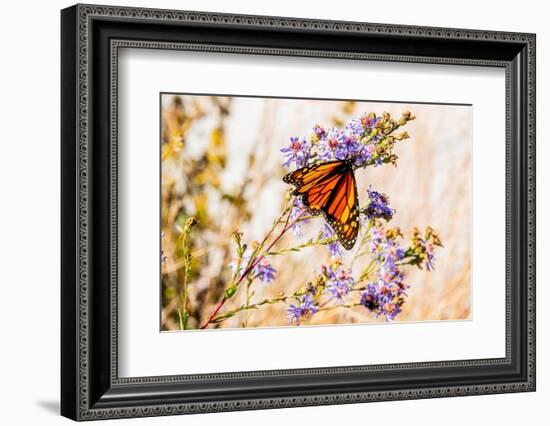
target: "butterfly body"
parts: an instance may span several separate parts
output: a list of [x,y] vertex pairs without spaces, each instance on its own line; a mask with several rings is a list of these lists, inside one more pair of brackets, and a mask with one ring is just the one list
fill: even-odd
[[355,244],[357,238],[359,226],[359,207],[356,183],[354,173],[354,163],[353,159],[325,162],[301,168],[284,176],[283,181],[295,186],[294,194],[300,197],[310,214],[315,215],[323,214],[326,220],[338,237],[339,241],[345,249],[350,250]]

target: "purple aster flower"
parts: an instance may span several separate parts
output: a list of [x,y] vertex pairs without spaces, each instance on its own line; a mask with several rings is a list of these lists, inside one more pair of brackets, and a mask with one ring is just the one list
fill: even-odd
[[373,142],[368,142],[362,145],[358,150],[355,161],[356,166],[361,166],[372,161],[372,157],[376,150],[376,148]]
[[370,251],[374,254],[381,250],[379,250],[380,244],[385,238],[385,234],[384,229],[380,226],[375,226],[370,230],[371,236]]
[[293,161],[295,164],[296,168],[304,167],[306,165],[309,158],[309,151],[310,147],[308,142],[304,139],[300,140],[300,138],[296,137],[290,137],[290,146],[281,149],[280,151],[284,154],[285,160],[283,164],[284,167],[289,167]]
[[366,289],[361,294],[360,303],[368,309],[373,312],[377,312],[380,306],[379,297],[379,293],[377,288],[373,283],[369,283]]
[[376,124],[380,121],[381,117],[377,117],[372,114],[364,114],[360,119],[361,124],[364,129],[371,129],[376,126]]
[[275,278],[276,269],[272,267],[266,258],[262,258],[254,268],[255,277],[260,279],[262,282],[271,283]]
[[354,280],[351,275],[351,271],[346,269],[339,265],[336,269],[330,268],[325,268],[325,272],[327,276],[327,285],[326,290],[330,293],[332,297],[337,299],[338,301],[342,301],[348,294],[354,284]]
[[343,143],[344,142],[345,134],[339,129],[335,128],[331,128],[328,132],[325,139],[326,139],[326,143],[328,148],[334,151],[338,149]]
[[331,295],[334,298],[341,302],[348,294],[350,290],[350,288],[346,282],[337,280],[330,280],[327,285],[327,290]]
[[369,220],[373,220],[378,218],[382,218],[387,221],[391,220],[395,212],[388,204],[389,199],[386,194],[375,191],[367,188],[369,203],[366,208],[363,209],[362,212]]
[[360,144],[359,144],[357,136],[353,135],[349,136],[350,135],[345,135],[345,137],[343,141],[344,148],[346,153],[346,157],[344,158],[351,158],[357,155],[359,152],[361,148]]
[[315,125],[313,129],[314,132],[318,139],[320,140],[324,139],[327,133],[325,129],[322,127],[318,125]]
[[[302,202],[300,198],[295,197],[293,206],[289,215],[289,221],[291,222],[294,220],[304,211],[305,207]],[[308,222],[307,218],[306,220],[302,220],[293,224],[291,228],[294,235],[299,237],[303,236],[302,225]]]
[[402,246],[395,244],[391,247],[390,252],[395,260],[399,260],[403,259],[405,256],[405,250]]
[[377,117],[372,114],[363,114],[360,118],[352,119],[346,127],[347,133],[353,134],[359,137],[365,136],[370,130],[374,128],[379,121],[380,121],[381,117]]
[[303,318],[307,318],[318,312],[318,308],[316,304],[314,299],[310,293],[308,293],[298,302],[301,302],[297,305],[291,304],[287,309],[287,313],[290,323],[295,323],[296,325],[300,325]]
[[[332,259],[337,258],[342,258],[344,255],[343,247],[338,240],[335,241],[328,244],[328,248],[330,255]],[[321,239],[326,240],[324,239],[329,239],[335,236],[334,230],[324,221],[323,227],[321,231]]]
[[371,257],[381,265],[388,263],[394,265],[396,261],[403,259],[405,255],[405,250],[397,243],[396,238],[386,236],[386,233],[381,226],[376,226],[371,229],[371,241],[370,245]]
[[358,137],[363,137],[365,131],[364,127],[363,127],[360,119],[353,119],[347,124],[346,128],[346,132],[350,135],[354,135]]
[[361,294],[360,303],[371,312],[375,313],[377,317],[383,315],[387,321],[391,321],[395,319],[397,315],[401,312],[405,294],[404,290],[404,286],[393,285],[389,285],[383,281],[379,281],[377,282],[370,282],[365,290]]
[[429,243],[427,243],[425,247],[426,247],[426,257],[425,264],[428,271],[432,271],[435,267],[435,257],[434,248],[433,244]]
[[345,142],[347,137],[344,132],[336,128],[331,128],[327,133],[324,139],[322,139],[320,146],[320,157],[322,161],[331,161],[337,159],[343,160],[347,158],[347,148]]
[[371,243],[370,247],[372,259],[378,267],[373,277],[361,295],[361,304],[378,316],[383,315],[387,321],[393,320],[402,311],[401,307],[405,300],[407,286],[404,282],[404,275],[399,268],[399,261],[405,257],[406,252],[397,242],[397,237],[401,232],[397,229],[385,231],[381,226],[374,226],[371,231]]
[[342,258],[343,257],[345,253],[344,254],[343,248],[339,241],[335,241],[328,244],[328,248],[330,255],[332,259],[338,258]]
[[404,290],[405,286],[403,282],[404,274],[396,267],[395,262],[386,262],[378,271],[376,274],[379,283],[386,286],[390,288],[397,286],[399,291]]

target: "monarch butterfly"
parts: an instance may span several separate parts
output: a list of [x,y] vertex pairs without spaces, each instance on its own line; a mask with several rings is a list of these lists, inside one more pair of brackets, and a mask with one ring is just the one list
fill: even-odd
[[295,186],[294,195],[301,196],[302,203],[307,207],[309,214],[318,215],[322,212],[329,225],[333,228],[342,246],[348,250],[352,249],[356,242],[359,226],[358,218],[359,214],[359,208],[356,182],[353,169],[353,159],[326,162],[301,168],[284,176],[283,181]]

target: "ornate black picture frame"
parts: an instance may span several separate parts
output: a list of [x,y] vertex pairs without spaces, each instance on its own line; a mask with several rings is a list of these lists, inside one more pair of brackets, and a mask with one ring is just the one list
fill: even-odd
[[[529,391],[535,391],[535,35],[515,33],[252,16],[85,5],[76,5],[61,12],[62,92],[61,190],[62,194],[62,268],[61,301],[62,339],[61,414],[75,420],[147,416],[240,410]],[[120,47],[191,50],[276,55],[498,67],[505,69],[506,75],[506,241],[506,352],[505,358],[420,363],[245,372],[196,375],[122,378],[118,377],[117,276],[117,116],[117,55]]]

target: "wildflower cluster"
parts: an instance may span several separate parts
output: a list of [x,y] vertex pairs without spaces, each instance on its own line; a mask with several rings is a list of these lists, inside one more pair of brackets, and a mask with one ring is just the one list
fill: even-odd
[[395,212],[388,204],[389,199],[387,195],[373,190],[372,191],[370,187],[367,191],[368,199],[368,203],[366,207],[362,209],[362,213],[366,218],[369,221],[380,218],[385,220],[386,222],[391,220]]
[[405,256],[405,251],[400,245],[398,241],[403,236],[399,228],[395,228],[384,231],[382,227],[378,225],[371,229],[370,252],[374,273],[370,274],[365,274],[365,278],[370,278],[365,289],[361,294],[361,298],[360,303],[369,310],[378,316],[383,315],[388,321],[394,319],[401,311],[401,307],[405,300],[407,286],[403,281],[404,275],[400,269],[399,264]]
[[[283,167],[296,169],[320,163],[338,160],[352,160],[354,168],[361,168],[389,163],[396,165],[397,156],[394,152],[395,143],[409,138],[408,132],[396,132],[400,128],[416,117],[406,110],[397,121],[386,112],[380,115],[370,112],[353,119],[341,128],[333,127],[328,129],[319,125],[315,125],[309,137],[291,137],[289,145],[281,149],[284,158]],[[361,211],[361,218],[367,222],[379,218],[389,221],[395,213],[388,205],[388,199],[386,195],[369,188],[367,191],[368,203]],[[344,249],[338,241],[332,228],[325,223],[321,231],[322,240],[330,240],[326,245],[332,258],[342,258],[344,254]],[[306,208],[299,197],[294,197],[290,217],[291,221]],[[307,219],[303,219],[292,226],[293,234],[299,237],[304,237],[303,225],[307,224]]]
[[299,325],[303,320],[308,319],[329,303],[333,301],[339,304],[344,303],[356,284],[350,269],[345,268],[340,260],[334,260],[327,265],[322,265],[320,271],[310,283],[306,287],[304,296],[298,299],[298,304],[290,304],[287,309],[287,315],[290,322]]
[[298,305],[291,304],[287,309],[287,313],[289,320],[291,324],[300,325],[302,321],[309,318],[319,310],[312,295],[307,293],[300,299]]
[[330,296],[330,298],[342,303],[353,287],[355,282],[351,274],[351,270],[344,268],[340,261],[336,261],[327,266],[322,267],[326,280],[326,291]]
[[308,221],[307,219],[302,219],[300,222],[295,220],[303,213],[306,208],[303,204],[302,200],[298,197],[294,197],[292,201],[293,203],[289,215],[289,220],[294,223],[291,228],[294,235],[301,238],[304,234],[302,228]]
[[[360,226],[354,250],[346,252],[333,229],[321,215],[322,225],[316,237],[287,248],[273,248],[288,230],[298,237],[305,237],[302,225],[312,220],[316,213],[307,209],[301,198],[288,191],[283,211],[263,240],[251,244],[251,248],[242,241],[242,234],[236,231],[233,236],[237,246],[235,260],[230,264],[232,276],[221,300],[202,324],[201,329],[225,321],[240,312],[244,313],[243,327],[247,326],[248,313],[265,305],[284,303],[287,319],[291,325],[302,325],[329,309],[358,309],[391,322],[402,312],[408,290],[403,269],[412,265],[432,270],[435,262],[435,246],[442,246],[437,232],[428,227],[423,234],[415,227],[409,244],[403,244],[404,236],[398,227],[389,228],[388,224],[396,214],[386,194],[369,187],[364,195],[359,194],[359,200],[364,200],[360,209]],[[396,142],[409,138],[408,133],[395,131],[415,118],[410,112],[406,112],[396,121],[387,112],[380,115],[366,113],[341,128],[326,128],[316,125],[309,137],[292,137],[288,146],[282,149],[284,168],[295,169],[336,160],[351,160],[354,169],[385,164],[396,164],[397,156],[394,152]],[[270,283],[276,280],[277,271],[270,262],[271,257],[300,251],[312,246],[326,246],[331,260],[317,268],[311,281],[289,294],[281,292],[276,297],[256,300],[252,285],[256,282]],[[225,302],[234,297],[244,280],[246,289],[239,293],[246,297],[244,304],[222,312]],[[365,261],[360,270],[355,262],[361,258]]]
[[291,137],[288,146],[281,149],[284,157],[283,166],[289,168],[299,168],[320,162],[353,159],[355,168],[365,167],[371,165],[380,165],[384,163],[396,164],[397,156],[393,151],[395,142],[409,138],[408,132],[394,133],[397,129],[416,117],[406,110],[399,120],[394,120],[389,113],[383,113],[380,117],[373,113],[364,114],[359,118],[351,120],[343,129],[333,128],[326,129],[318,125],[314,127],[311,135],[307,138]]
[[274,269],[266,258],[262,258],[254,268],[254,276],[262,281],[262,282],[269,283],[275,280],[275,273],[277,272],[275,268]]
[[406,255],[411,258],[408,263],[416,265],[421,269],[423,264],[429,272],[434,269],[435,263],[435,246],[443,247],[439,235],[431,227],[427,227],[423,235],[418,228],[414,228],[411,240],[411,247],[407,250]]
[[[404,282],[404,274],[401,269],[405,265],[425,265],[428,270],[434,269],[434,246],[441,245],[438,235],[429,227],[423,235],[415,228],[410,245],[406,250],[399,242],[404,238],[399,228],[384,229],[381,221],[390,222],[396,213],[389,203],[389,197],[385,194],[368,187],[365,207],[360,210],[362,226],[366,229],[357,252],[361,252],[361,246],[366,245],[372,262],[355,281],[350,270],[341,265],[345,254],[331,226],[324,222],[319,239],[326,241],[332,262],[327,266],[322,266],[322,273],[316,276],[313,282],[308,284],[308,293],[300,299],[298,304],[291,304],[287,310],[290,322],[299,325],[303,316],[310,317],[329,302],[334,301],[341,304],[348,299],[352,291],[360,291],[360,302],[348,306],[363,306],[378,316],[382,316],[388,321],[393,320],[402,310],[408,286]],[[416,117],[406,111],[397,122],[387,112],[379,116],[371,112],[351,121],[342,129],[315,126],[309,138],[291,137],[289,146],[281,150],[285,158],[283,166],[300,168],[320,162],[339,160],[353,160],[355,169],[372,165],[376,166],[386,163],[396,164],[397,156],[393,151],[395,142],[409,138],[408,132],[394,133],[397,129]],[[291,214],[292,218],[304,207],[297,197]],[[296,224],[297,234],[304,235]],[[326,295],[329,299],[321,302]]]

